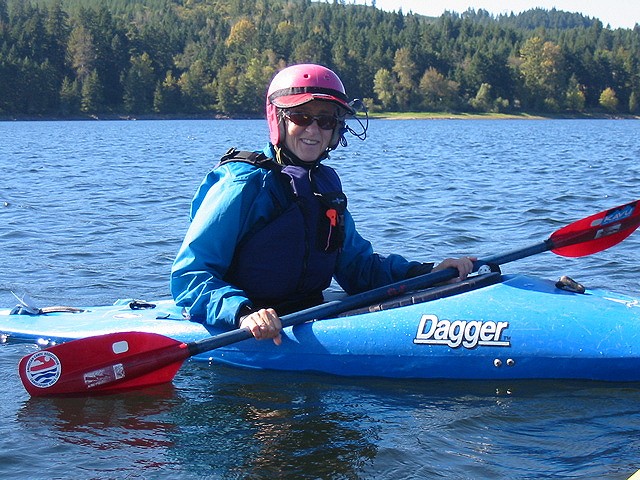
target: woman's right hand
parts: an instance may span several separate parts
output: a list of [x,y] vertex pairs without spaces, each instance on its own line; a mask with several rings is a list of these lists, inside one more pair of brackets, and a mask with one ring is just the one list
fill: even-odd
[[281,331],[282,327],[280,319],[275,310],[271,308],[261,309],[246,316],[242,317],[239,323],[239,328],[247,328],[257,340],[272,339],[276,345],[280,345],[282,341],[281,338]]
[[448,258],[444,260],[433,268],[433,272],[439,271],[448,268],[454,268],[458,270],[459,276],[446,283],[454,283],[459,282],[467,278],[467,277],[473,270],[473,262],[477,261],[477,257],[462,257],[456,259],[452,258]]

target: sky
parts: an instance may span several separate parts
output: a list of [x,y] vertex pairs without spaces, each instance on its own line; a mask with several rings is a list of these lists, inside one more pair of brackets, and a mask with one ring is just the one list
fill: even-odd
[[[543,8],[549,10],[553,8],[564,11],[581,13],[586,16],[600,19],[605,26],[609,25],[613,28],[634,28],[636,23],[640,24],[640,0],[508,0],[479,0],[475,1],[469,0],[376,0],[376,6],[382,10],[396,11],[402,8],[403,13],[412,13],[438,17],[446,10],[452,12],[462,13],[471,8],[476,10],[483,9],[494,15],[512,13],[516,14],[534,8]],[[371,5],[373,0],[352,0],[346,2]]]

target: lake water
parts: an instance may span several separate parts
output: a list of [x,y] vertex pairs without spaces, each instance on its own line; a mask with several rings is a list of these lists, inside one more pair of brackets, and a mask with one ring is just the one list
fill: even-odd
[[[623,479],[640,467],[640,385],[585,382],[436,382],[347,379],[316,375],[256,372],[186,363],[171,386],[99,398],[30,399],[19,382],[16,363],[33,345],[0,344],[0,368],[4,377],[0,393],[0,478],[177,478],[289,478],[358,479],[443,478],[466,479],[584,478]],[[41,306],[59,304],[80,306],[109,304],[118,298],[166,299],[170,266],[187,226],[189,202],[203,175],[229,147],[260,149],[267,136],[265,121],[215,120],[205,121],[53,122],[0,122],[0,308],[16,305],[11,291],[28,294]],[[365,143],[351,137],[349,147],[337,150],[328,163],[340,172],[359,231],[382,253],[399,253],[422,262],[466,254],[487,257],[541,242],[562,225],[640,197],[640,138],[638,121],[589,120],[405,121],[374,120]],[[544,253],[503,266],[504,273],[526,273],[554,279],[566,273],[586,285],[640,296],[639,232],[610,250],[575,260]]]

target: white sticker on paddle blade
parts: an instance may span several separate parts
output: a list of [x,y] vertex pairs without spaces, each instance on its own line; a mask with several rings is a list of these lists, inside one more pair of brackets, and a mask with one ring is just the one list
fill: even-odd
[[124,366],[121,364],[115,364],[100,369],[85,373],[84,376],[84,382],[87,388],[92,388],[114,382],[121,379],[125,376]]
[[123,341],[114,342],[112,345],[112,349],[115,354],[120,354],[128,352],[129,348],[128,342],[125,340],[121,340]]

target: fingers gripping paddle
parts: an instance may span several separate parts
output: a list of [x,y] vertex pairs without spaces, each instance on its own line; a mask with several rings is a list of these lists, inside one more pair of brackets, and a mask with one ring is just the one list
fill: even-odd
[[[19,365],[20,377],[27,391],[33,396],[76,395],[113,392],[165,383],[172,380],[185,359],[198,354],[251,338],[252,334],[246,329],[238,329],[194,342],[184,343],[158,334],[139,332],[120,332],[80,339],[41,350],[23,358]],[[607,249],[623,240],[640,226],[640,199],[591,216],[559,229],[544,242],[474,263],[474,271],[487,264],[503,264],[550,250],[561,256],[578,257],[589,255]],[[286,327],[331,316],[393,297],[414,290],[426,288],[457,277],[459,272],[453,268],[448,268],[330,302],[282,317],[282,326]]]

